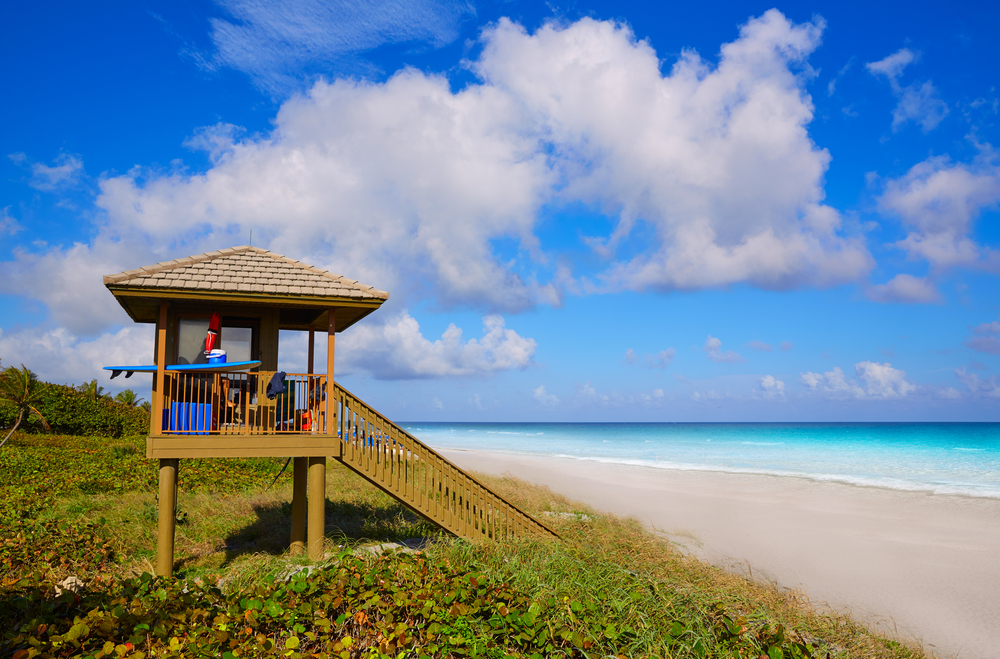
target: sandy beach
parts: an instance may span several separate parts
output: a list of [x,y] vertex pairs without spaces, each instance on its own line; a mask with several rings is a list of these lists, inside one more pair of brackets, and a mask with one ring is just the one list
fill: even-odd
[[534,483],[542,484],[600,510],[638,518],[701,559],[806,593],[814,603],[848,613],[894,638],[915,639],[940,656],[979,659],[1000,658],[1000,500],[929,494],[820,482],[800,478],[669,470],[579,460],[461,450],[440,450],[460,467],[493,474],[508,473]]

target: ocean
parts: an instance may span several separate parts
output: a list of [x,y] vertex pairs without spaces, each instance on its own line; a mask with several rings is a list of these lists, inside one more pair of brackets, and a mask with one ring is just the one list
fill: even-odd
[[663,469],[709,471],[797,477],[893,489],[1000,499],[1000,423],[454,423],[428,422],[399,424],[430,447],[494,451]]

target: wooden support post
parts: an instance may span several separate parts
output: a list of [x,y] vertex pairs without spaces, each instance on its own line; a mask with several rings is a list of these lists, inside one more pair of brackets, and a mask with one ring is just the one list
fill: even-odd
[[325,422],[325,432],[328,434],[334,434],[334,414],[337,410],[334,406],[334,378],[335,356],[335,343],[336,321],[335,315],[336,309],[331,308],[328,313],[328,336],[327,359],[327,387],[324,410]]
[[290,554],[295,555],[300,555],[305,552],[306,534],[306,509],[308,457],[294,457],[293,462],[293,493],[291,515],[291,533]]
[[157,549],[157,562],[156,569],[157,575],[169,577],[172,573],[174,550],[174,538],[176,515],[177,487],[177,475],[179,460],[175,458],[160,459],[159,476]]
[[315,329],[310,328],[308,334],[308,352],[307,373],[313,375],[314,371]]
[[308,462],[308,556],[310,560],[318,561],[324,558],[325,520],[325,497],[326,457],[309,457]]
[[155,362],[157,365],[157,371],[153,379],[150,424],[150,434],[161,435],[163,430],[163,404],[165,385],[166,348],[167,338],[167,318],[168,302],[164,300],[160,302],[159,318],[156,328]]

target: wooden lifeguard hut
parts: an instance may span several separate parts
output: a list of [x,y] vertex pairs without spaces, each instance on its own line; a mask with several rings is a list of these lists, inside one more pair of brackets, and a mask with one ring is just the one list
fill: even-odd
[[[135,322],[156,324],[154,366],[116,369],[153,371],[152,414],[145,457],[159,460],[157,574],[172,574],[179,459],[285,456],[294,458],[290,545],[291,553],[307,552],[313,561],[323,557],[326,464],[328,457],[341,462],[415,512],[455,535],[474,540],[526,534],[556,535],[549,529],[493,492],[337,384],[334,379],[335,336],[378,309],[388,298],[389,293],[263,249],[243,246],[187,257],[104,277],[104,283]],[[279,330],[308,331],[308,366],[306,374],[278,372]],[[205,364],[205,332],[214,313],[221,319],[221,342],[229,363],[260,361],[259,367],[239,372],[224,364]],[[317,331],[327,337],[326,373],[314,373],[314,342]]]

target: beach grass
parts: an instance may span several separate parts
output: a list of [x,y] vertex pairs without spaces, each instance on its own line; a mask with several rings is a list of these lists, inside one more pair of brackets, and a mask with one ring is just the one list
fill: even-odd
[[[17,656],[82,656],[198,654],[244,656],[462,656],[795,657],[925,657],[921,649],[873,634],[847,616],[817,610],[800,594],[746,578],[693,559],[636,521],[602,513],[544,488],[510,477],[478,476],[492,489],[559,531],[561,541],[527,539],[476,544],[438,534],[435,527],[335,462],[327,469],[327,562],[307,577],[308,560],[287,555],[291,491],[290,469],[270,486],[284,459],[184,460],[181,466],[174,581],[151,578],[156,536],[155,465],[143,457],[143,439],[120,440],[19,434],[0,453],[0,628],[0,652]],[[357,552],[359,547],[413,538],[431,538],[420,554]],[[72,575],[86,584],[81,592],[55,595],[54,586]],[[129,625],[123,627],[120,600],[134,599]],[[200,635],[195,619],[212,634]]]

